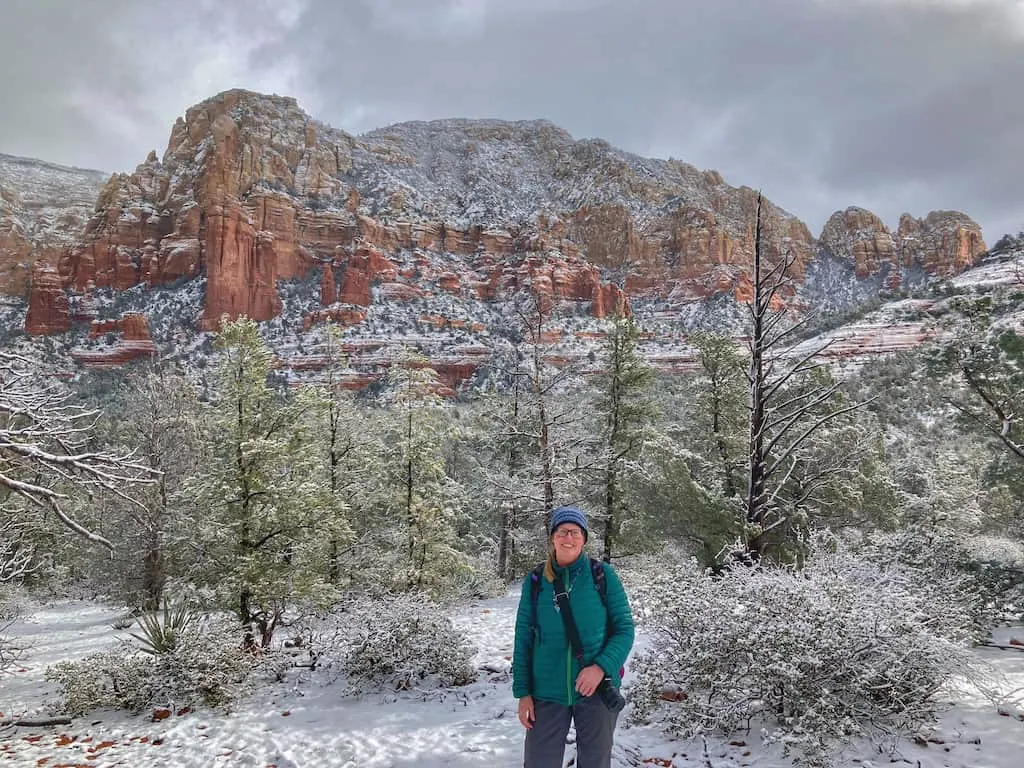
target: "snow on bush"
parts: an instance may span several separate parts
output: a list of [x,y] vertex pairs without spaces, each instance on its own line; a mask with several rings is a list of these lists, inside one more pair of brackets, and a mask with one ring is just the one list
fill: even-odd
[[420,595],[411,594],[374,599],[361,598],[346,606],[340,637],[339,670],[347,675],[351,693],[358,693],[377,688],[400,690],[465,685],[476,677],[470,661],[474,652],[463,636],[458,633],[440,607]]
[[977,640],[982,639],[995,624],[1002,620],[1019,621],[1024,607],[1024,551],[1020,542],[1008,538],[983,534],[971,534],[942,526],[911,524],[892,532],[875,532],[868,537],[862,549],[873,560],[897,561],[908,566],[930,583],[959,584],[973,599],[967,601],[974,619]]
[[10,586],[0,582],[0,672],[17,661],[23,650],[13,639],[4,634],[15,621],[21,617],[22,612],[17,595]]
[[61,662],[46,669],[46,679],[57,683],[62,689],[61,711],[73,716],[104,707],[138,712],[153,706],[190,707],[202,704],[209,706],[225,706],[247,690],[246,684],[255,662],[254,656],[242,650],[241,638],[233,624],[211,622],[187,627],[166,652],[155,654],[136,652],[129,646],[116,650],[93,654],[78,661]]
[[636,661],[633,722],[660,722],[669,733],[685,738],[704,733],[749,729],[753,720],[765,725],[765,737],[800,749],[808,759],[828,753],[828,744],[879,727],[910,730],[934,718],[940,686],[973,666],[968,644],[971,619],[951,585],[930,583],[921,572],[900,564],[883,565],[863,559],[835,542],[831,551],[820,545],[802,570],[778,567],[734,568],[717,577],[698,570],[694,564],[658,568],[636,595],[651,615],[652,647]]

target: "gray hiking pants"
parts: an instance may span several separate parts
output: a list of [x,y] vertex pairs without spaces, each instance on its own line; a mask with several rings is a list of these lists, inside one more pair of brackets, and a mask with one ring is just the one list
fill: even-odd
[[562,768],[565,748],[565,740],[571,721],[575,721],[577,755],[576,768],[610,768],[611,750],[618,713],[610,712],[597,695],[582,699],[572,707],[545,701],[535,701],[535,721],[532,729],[526,731],[524,768]]

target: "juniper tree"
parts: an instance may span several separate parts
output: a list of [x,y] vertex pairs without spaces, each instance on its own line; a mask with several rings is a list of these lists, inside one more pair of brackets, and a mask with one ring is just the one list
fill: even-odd
[[645,430],[654,414],[653,404],[647,396],[652,377],[652,370],[637,352],[639,330],[632,316],[625,317],[620,314],[615,317],[608,332],[600,360],[603,370],[598,380],[599,393],[594,404],[594,412],[599,421],[598,433],[600,441],[594,468],[599,479],[601,501],[599,518],[604,521],[602,559],[609,563],[619,547],[623,524],[630,515],[630,507],[625,502],[622,485],[628,466],[639,457],[643,444]]
[[482,507],[496,509],[493,525],[496,531],[496,573],[501,579],[512,580],[532,561],[525,540],[530,536],[530,512],[535,506],[538,447],[528,423],[527,392],[528,381],[516,351],[512,350],[510,355],[499,351],[492,352],[490,380],[493,386],[479,396],[479,410],[474,415],[469,442],[473,450],[474,470],[471,476],[477,485]]
[[325,578],[324,567],[329,542],[344,525],[344,518],[323,478],[311,434],[312,414],[324,408],[323,402],[310,387],[283,395],[267,385],[273,369],[273,356],[261,338],[255,322],[244,318],[224,324],[215,344],[222,354],[211,416],[211,459],[189,488],[195,501],[196,581],[215,592],[222,605],[234,612],[252,642],[268,645],[289,611],[304,602],[329,600],[334,594]]
[[463,565],[464,560],[455,549],[453,523],[461,498],[461,488],[445,474],[444,447],[450,426],[449,407],[440,396],[437,376],[424,357],[410,350],[405,350],[389,369],[383,401],[391,411],[386,417],[384,442],[386,446],[382,511],[400,521],[401,537],[396,543],[401,554],[400,580],[406,588],[442,588],[446,578]]
[[743,430],[747,415],[745,400],[748,394],[744,372],[747,362],[737,342],[728,336],[706,332],[697,332],[690,337],[690,342],[696,350],[700,368],[698,372],[698,386],[694,389],[692,417],[699,426],[698,444],[707,445],[707,453],[714,456],[722,496],[727,499],[739,496],[742,486],[741,471],[743,464]]

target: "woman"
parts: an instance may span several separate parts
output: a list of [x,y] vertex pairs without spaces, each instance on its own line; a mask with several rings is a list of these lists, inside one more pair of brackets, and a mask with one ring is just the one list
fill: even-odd
[[[585,515],[578,508],[566,506],[553,511],[549,532],[549,555],[542,575],[531,590],[531,577],[525,579],[516,619],[513,665],[513,694],[518,700],[518,718],[526,729],[524,768],[562,768],[566,736],[571,722],[576,725],[577,768],[608,768],[618,712],[609,710],[597,689],[606,677],[617,688],[621,683],[621,670],[634,640],[634,627],[628,601],[620,580],[611,564],[598,564],[604,573],[605,597],[603,601],[595,583],[595,572],[589,557],[582,555],[589,534]],[[555,600],[554,580],[560,574],[583,648],[584,666],[577,663]]]

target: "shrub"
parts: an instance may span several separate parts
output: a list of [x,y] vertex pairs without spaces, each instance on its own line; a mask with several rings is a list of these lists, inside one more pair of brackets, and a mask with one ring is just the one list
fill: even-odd
[[971,599],[964,601],[974,619],[975,640],[981,641],[994,625],[1003,620],[1020,621],[1021,606],[1024,602],[1024,549],[1019,542],[1003,537],[967,533],[946,527],[909,524],[894,532],[878,532],[868,537],[863,551],[872,559],[883,562],[895,561],[908,566],[928,584],[960,584]]
[[22,616],[22,611],[15,594],[6,584],[0,583],[0,672],[17,661],[24,650],[13,638],[4,636],[9,627]]
[[373,687],[384,687],[395,690],[465,685],[476,677],[470,662],[473,652],[440,607],[419,595],[400,595],[377,600],[359,599],[346,607],[346,620],[343,630],[340,668],[348,676],[351,692],[359,693]]
[[62,711],[75,715],[101,708],[123,709],[135,712],[157,705],[177,707],[203,705],[224,707],[245,691],[245,685],[254,664],[254,658],[242,650],[240,637],[233,625],[207,623],[190,625],[179,634],[173,646],[158,654],[133,652],[128,648],[94,654],[78,661],[57,663],[46,670],[46,678],[58,684],[62,690]]
[[726,733],[749,728],[754,720],[764,723],[767,738],[800,749],[807,760],[824,760],[834,742],[880,727],[909,731],[934,718],[937,706],[935,695],[942,685],[973,665],[969,646],[971,619],[954,590],[928,583],[922,574],[905,565],[882,566],[860,558],[837,543],[831,552],[819,544],[804,569],[736,567],[716,578],[691,567],[664,568],[647,580],[641,601],[652,607],[653,646],[636,663],[633,721],[663,720],[666,731],[683,738],[716,731]]

